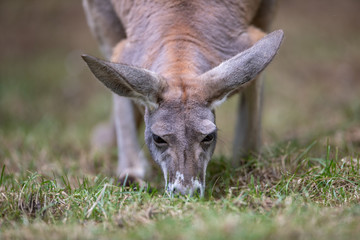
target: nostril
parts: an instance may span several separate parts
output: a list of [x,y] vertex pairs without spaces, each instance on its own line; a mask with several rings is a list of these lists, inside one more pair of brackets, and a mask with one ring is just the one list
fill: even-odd
[[201,189],[199,188],[197,188],[195,192],[198,196],[201,196]]
[[187,188],[183,187],[178,185],[179,186],[174,186],[173,191],[172,189],[172,194],[177,195],[186,195],[187,191]]

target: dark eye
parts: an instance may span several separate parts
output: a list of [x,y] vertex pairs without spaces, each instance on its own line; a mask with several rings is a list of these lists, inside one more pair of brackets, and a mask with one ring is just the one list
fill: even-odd
[[216,134],[212,133],[208,135],[202,140],[202,143],[210,143],[214,140],[215,136],[215,135]]
[[161,145],[167,144],[167,142],[159,136],[154,134],[153,135],[153,139],[156,144]]

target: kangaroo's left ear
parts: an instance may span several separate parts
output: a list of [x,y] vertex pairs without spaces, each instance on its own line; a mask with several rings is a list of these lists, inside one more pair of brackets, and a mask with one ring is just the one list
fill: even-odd
[[89,67],[93,74],[107,87],[116,94],[136,100],[148,107],[157,107],[160,94],[167,85],[165,80],[160,76],[155,73],[145,69],[130,66],[123,64],[110,62],[86,55],[82,55],[82,57]]
[[209,104],[224,99],[230,93],[243,87],[247,83],[254,79],[272,60],[276,54],[282,41],[284,34],[282,30],[277,30],[267,35],[256,43],[250,48],[242,52],[228,60],[222,63],[218,66],[199,76],[205,91],[206,96],[206,100]]

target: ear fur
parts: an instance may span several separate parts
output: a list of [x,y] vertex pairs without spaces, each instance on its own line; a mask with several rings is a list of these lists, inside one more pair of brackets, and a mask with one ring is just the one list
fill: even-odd
[[210,103],[224,99],[233,91],[240,89],[245,84],[254,79],[272,60],[278,51],[284,35],[282,30],[277,30],[267,35],[248,49],[240,53],[216,67],[203,74],[199,77],[206,92],[206,100]]
[[105,86],[118,95],[135,99],[147,106],[152,105],[152,106],[157,105],[158,96],[165,86],[166,82],[159,76],[157,74],[147,70],[118,63],[109,62],[87,55],[82,55],[83,60],[86,62],[92,72]]

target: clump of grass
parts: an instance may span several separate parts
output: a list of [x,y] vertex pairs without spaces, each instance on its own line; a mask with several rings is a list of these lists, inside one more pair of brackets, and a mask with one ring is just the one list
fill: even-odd
[[0,199],[0,214],[6,222],[17,221],[28,221],[38,218],[48,223],[55,223],[58,221],[65,223],[75,221],[85,221],[90,219],[96,221],[108,220],[108,217],[113,215],[117,212],[128,196],[140,195],[145,199],[147,195],[144,189],[125,188],[116,185],[114,179],[103,177],[95,177],[91,180],[85,177],[77,182],[78,187],[74,188],[65,174],[59,179],[49,179],[36,173],[30,173],[23,179],[15,179],[10,176],[6,176],[2,175],[2,182],[1,189],[2,195]]
[[[275,199],[275,202],[290,196],[296,196],[302,198],[304,201],[322,204],[328,206],[336,206],[344,204],[359,202],[360,170],[359,158],[356,154],[352,156],[346,155],[342,158],[339,149],[328,144],[324,147],[326,150],[324,154],[321,150],[321,144],[314,142],[303,149],[298,146],[294,146],[288,145],[282,148],[276,148],[256,157],[250,156],[247,162],[238,168],[233,168],[230,163],[222,158],[216,159],[214,163],[209,165],[208,184],[208,192],[212,197],[221,199],[225,196],[241,196],[241,201],[248,205],[253,203],[246,203],[252,199]],[[311,154],[319,154],[323,156],[315,157]]]

